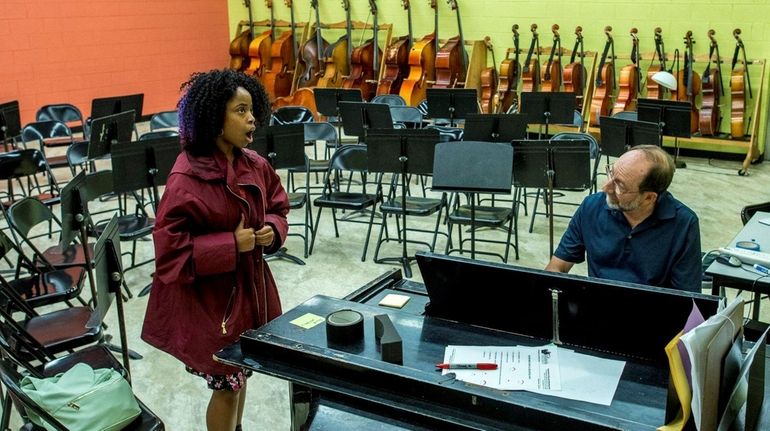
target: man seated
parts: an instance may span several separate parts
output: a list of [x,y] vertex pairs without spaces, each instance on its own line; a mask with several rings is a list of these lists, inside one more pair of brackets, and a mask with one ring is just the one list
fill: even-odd
[[702,274],[699,223],[696,214],[666,191],[672,181],[675,168],[674,160],[661,148],[651,145],[640,145],[633,148],[621,156],[614,165],[607,165],[608,181],[602,186],[602,191],[585,198],[573,217],[545,270],[568,273],[573,265],[588,260],[588,274],[593,277],[644,284],[696,292],[700,292]]

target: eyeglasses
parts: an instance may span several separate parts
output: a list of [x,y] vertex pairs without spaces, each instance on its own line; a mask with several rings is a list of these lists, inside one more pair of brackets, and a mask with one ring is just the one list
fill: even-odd
[[606,173],[608,178],[608,182],[612,182],[614,186],[614,190],[616,195],[628,194],[633,193],[639,193],[639,190],[634,191],[626,190],[624,186],[615,181],[613,173],[614,164],[607,164],[606,167]]

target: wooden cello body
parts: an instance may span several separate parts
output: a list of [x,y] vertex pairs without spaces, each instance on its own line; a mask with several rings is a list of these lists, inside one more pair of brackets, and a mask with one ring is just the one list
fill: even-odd
[[316,17],[315,30],[307,40],[302,45],[299,50],[299,57],[297,70],[298,75],[297,88],[312,87],[316,85],[325,65],[323,56],[329,44],[322,36],[321,31],[321,26],[317,0],[311,0],[311,7],[314,7]]
[[672,100],[687,101],[691,102],[691,114],[690,125],[691,133],[697,133],[699,129],[699,111],[696,104],[696,98],[701,89],[701,78],[693,69],[693,46],[692,31],[688,31],[684,37],[686,46],[685,57],[685,68],[677,72],[676,76],[677,82],[677,90],[672,93]]
[[494,98],[497,92],[498,77],[497,70],[495,66],[496,62],[494,58],[494,51],[489,37],[487,36],[484,40],[488,50],[492,53],[492,66],[484,68],[480,74],[481,88],[479,96],[479,100],[481,108],[481,112],[487,114],[495,112],[495,105]]
[[562,79],[561,52],[560,36],[558,32],[559,28],[558,24],[552,25],[553,43],[549,58],[542,71],[541,86],[540,92],[557,92],[561,91]]
[[[706,69],[702,77],[702,98],[701,107],[699,115],[699,127],[701,135],[708,136],[718,135],[721,123],[720,100],[722,91],[721,68],[720,58],[714,30],[712,29],[707,34],[711,42],[710,49],[710,53]],[[714,59],[714,55],[716,55],[716,67],[712,68],[711,64]]]
[[323,75],[318,79],[317,87],[328,88],[338,88],[342,86],[343,81],[343,77],[349,75],[350,60],[352,55],[351,34],[351,30],[350,7],[349,0],[343,0],[343,7],[346,12],[347,29],[346,34],[342,36],[335,42],[328,46],[324,54],[325,64]]
[[576,39],[575,45],[571,55],[570,63],[564,67],[562,79],[565,92],[575,93],[576,98],[576,110],[582,113],[583,100],[585,89],[586,71],[583,63],[584,59],[583,47],[582,26],[577,26],[575,31]]
[[[532,33],[532,40],[522,72],[522,92],[533,92],[540,91],[540,69],[539,60],[540,50],[536,24],[532,24],[530,29]],[[531,57],[536,56],[536,58]]]
[[390,94],[399,94],[403,81],[409,73],[409,58],[410,50],[413,40],[411,12],[409,0],[402,0],[403,7],[407,10],[408,24],[408,34],[398,38],[387,47],[385,51],[385,69],[379,83],[376,93],[377,95]]
[[376,70],[378,69],[378,58],[381,58],[381,52],[377,43],[378,26],[376,5],[373,0],[369,0],[371,11],[374,17],[373,30],[373,38],[365,42],[361,45],[353,49],[350,60],[350,74],[343,80],[342,88],[352,89],[357,88],[361,90],[362,98],[367,101],[371,99],[375,93],[377,82]]
[[436,79],[433,88],[452,88],[464,86],[467,72],[467,62],[459,7],[456,0],[447,0],[451,8],[456,12],[456,16],[459,35],[448,39],[444,45],[440,48],[436,55],[435,67]]
[[294,59],[293,36],[291,32],[284,32],[271,46],[271,68],[264,73],[262,81],[266,90],[272,99],[289,95],[291,91],[293,75],[288,69],[289,65],[294,64]]
[[272,7],[272,0],[265,0],[271,15],[270,24],[270,29],[261,33],[252,40],[248,49],[250,60],[249,65],[245,73],[257,77],[264,85],[264,73],[268,66],[271,59],[271,48],[274,36],[274,15]]
[[246,70],[249,65],[249,46],[252,39],[252,23],[253,25],[250,0],[244,0],[244,4],[248,11],[249,20],[247,29],[242,31],[243,22],[239,23],[234,39],[231,42],[229,48],[229,53],[231,56],[229,68],[233,70],[242,71]]
[[420,40],[414,43],[409,52],[408,65],[409,63],[409,71],[407,76],[402,83],[399,94],[406,102],[410,106],[416,106],[426,98],[426,91],[430,82],[435,81],[435,70],[436,48],[438,33],[438,13],[436,0],[431,0],[430,4],[434,11],[434,32],[425,36]]
[[[746,95],[747,88],[750,92],[750,85],[748,71],[746,68],[747,63],[744,45],[740,37],[741,29],[734,29],[733,34],[736,40],[736,46],[732,62],[732,68],[730,80],[731,100],[731,131],[730,135],[732,139],[744,139],[746,127],[745,123]],[[742,63],[738,58],[741,51],[743,55]]]
[[[614,46],[611,34],[612,26],[608,26],[604,29],[607,40],[598,69],[593,96],[591,102],[591,112],[592,124],[596,125],[600,124],[600,117],[610,115],[612,107],[612,96],[615,87],[614,54]],[[611,50],[611,58],[607,57]]]
[[638,31],[636,28],[632,28],[630,32],[632,39],[631,64],[624,66],[619,73],[618,92],[611,114],[613,115],[619,112],[628,111],[635,111],[636,107],[639,90],[639,85],[638,48],[638,39],[637,35]]
[[500,65],[499,80],[495,97],[495,112],[507,112],[515,102],[517,105],[517,95],[518,82],[521,70],[519,62],[519,44],[518,25],[514,24],[512,27],[515,54],[513,59],[509,58],[509,53]]

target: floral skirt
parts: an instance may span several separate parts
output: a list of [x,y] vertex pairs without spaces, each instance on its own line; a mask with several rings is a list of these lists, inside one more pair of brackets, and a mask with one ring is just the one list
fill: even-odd
[[194,375],[202,377],[206,379],[209,389],[216,390],[223,390],[237,392],[245,385],[246,381],[252,374],[251,370],[242,369],[233,374],[219,375],[212,375],[197,371],[187,366],[185,366],[186,371]]

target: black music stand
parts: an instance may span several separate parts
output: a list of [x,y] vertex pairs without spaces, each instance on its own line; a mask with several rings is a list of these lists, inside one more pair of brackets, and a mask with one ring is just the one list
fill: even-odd
[[675,138],[675,151],[674,160],[677,168],[686,168],[686,164],[682,161],[678,161],[679,150],[678,137],[691,138],[691,114],[692,106],[689,101],[676,101],[640,98],[637,102],[638,119],[642,121],[658,123],[661,130],[660,135],[660,145],[662,148],[663,142],[663,136],[671,136]]
[[628,150],[637,145],[649,144],[660,145],[661,138],[661,134],[659,123],[624,119],[609,117],[601,117],[600,122],[600,133],[602,150],[602,154],[614,157],[619,157]]
[[[90,256],[88,244],[88,211],[80,195],[80,189],[84,186],[86,179],[86,172],[80,172],[61,191],[61,216],[62,227],[61,238],[62,244],[69,244],[77,235],[82,243],[84,255],[84,261],[95,263],[98,256]],[[87,275],[92,293],[93,306],[97,313],[105,314],[99,310],[108,308],[111,303],[111,299],[105,304],[102,290],[97,288],[97,281],[100,274],[95,272],[96,265],[90,264],[87,267]],[[127,366],[128,358],[140,360],[143,356],[126,348],[113,345],[109,341],[109,337],[107,336],[102,344],[110,350],[124,354],[124,361]],[[95,254],[98,247],[99,241],[113,234],[117,239],[117,221],[114,217],[97,242],[94,248]],[[122,314],[122,294],[119,287],[123,281],[122,276],[122,262],[120,271],[121,276],[118,280],[118,287],[112,292],[117,292],[121,302],[119,314]],[[126,346],[124,325],[120,325],[122,347]],[[114,223],[114,232],[104,238],[104,235]],[[117,262],[121,262],[119,253]]]
[[366,143],[366,137],[368,130],[375,129],[393,129],[393,123],[389,105],[381,103],[353,102],[340,102],[338,106],[341,118],[342,127],[346,135],[357,137],[359,142]]
[[324,88],[314,88],[313,92],[315,100],[317,112],[322,115],[334,119],[328,122],[336,124],[338,131],[338,136],[341,141],[342,134],[342,126],[340,122],[340,111],[339,102],[363,102],[362,95],[360,89]]
[[[305,151],[304,124],[287,124],[285,125],[275,125],[261,128],[255,136],[250,148],[268,160],[274,169],[286,169],[306,166],[307,162]],[[278,251],[265,257],[284,258],[300,265],[306,265],[303,260],[288,253],[286,247],[281,247]],[[309,201],[304,205],[310,205]]]
[[[134,192],[139,189],[148,188],[152,191],[152,201],[153,209],[157,214],[157,207],[159,200],[158,186],[164,185],[180,151],[179,135],[132,142],[120,142],[112,147],[112,165],[114,182],[113,190],[116,194]],[[140,297],[150,292],[151,283],[139,292]]]
[[467,115],[464,127],[463,139],[473,141],[504,142],[510,142],[514,140],[526,139],[527,120],[529,116],[522,114],[479,114],[473,113]]
[[401,263],[406,277],[411,279],[412,273],[410,263],[416,257],[407,255],[407,242],[429,245],[431,252],[435,246],[435,231],[433,245],[424,242],[407,239],[407,203],[408,175],[429,175],[433,173],[433,168],[435,149],[440,140],[439,132],[434,129],[408,129],[382,130],[378,129],[367,137],[367,170],[372,173],[395,173],[400,174],[401,189],[401,213],[403,217],[403,238],[399,239],[402,244],[402,256],[398,258],[381,258],[380,262],[395,260]]
[[91,123],[87,154],[88,160],[109,157],[113,145],[119,142],[127,142],[131,141],[131,135],[133,131],[135,122],[135,114],[133,110],[92,119]]
[[574,120],[574,108],[576,105],[576,94],[569,92],[522,92],[521,99],[520,112],[527,115],[529,124],[545,124],[545,136],[548,137],[548,129],[550,124],[572,124]]
[[553,255],[553,200],[554,188],[568,188],[585,189],[591,186],[591,175],[590,170],[575,169],[575,167],[590,165],[590,145],[588,141],[580,139],[573,140],[522,140],[513,142],[513,180],[515,187],[528,187],[546,189],[546,198],[548,203],[550,254]]
[[4,151],[10,151],[9,144],[12,144],[16,137],[21,134],[21,122],[20,118],[19,105],[18,101],[12,101],[0,104],[0,140],[3,143]]
[[470,114],[474,114],[479,113],[478,98],[476,89],[444,89],[430,88],[426,90],[426,95],[428,106],[428,117],[435,119],[440,118],[448,118],[450,121],[450,126],[455,128],[455,119],[465,119]]
[[499,194],[511,194],[513,151],[512,146],[499,143],[472,141],[445,142],[438,145],[435,152],[432,190],[446,192],[465,193],[470,194],[471,244],[471,258],[475,260],[475,234],[476,206],[474,194],[486,193]]
[[[96,118],[112,115],[132,110],[135,112],[135,119],[141,119],[143,111],[143,105],[144,93],[93,99],[91,105],[91,111],[90,115],[91,121]],[[134,126],[134,131],[138,137],[138,132]]]

